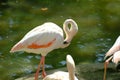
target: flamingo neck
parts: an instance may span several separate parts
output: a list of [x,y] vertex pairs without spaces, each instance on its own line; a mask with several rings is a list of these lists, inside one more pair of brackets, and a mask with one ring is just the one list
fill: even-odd
[[[69,43],[70,43],[73,38],[76,34],[78,30],[78,26],[77,26],[76,22],[71,19],[67,19],[64,23],[63,26],[64,32],[65,30],[66,37],[64,41],[65,41]],[[69,23],[71,27],[69,29]]]
[[74,77],[75,79],[74,75],[74,71],[73,73],[71,72],[69,72],[69,79],[71,80],[75,80]]
[[74,74],[75,68],[75,64],[71,56],[69,54],[67,57],[67,61],[66,59],[67,63],[67,67],[69,75],[69,79],[71,80],[75,80],[75,74],[74,76],[75,72]]

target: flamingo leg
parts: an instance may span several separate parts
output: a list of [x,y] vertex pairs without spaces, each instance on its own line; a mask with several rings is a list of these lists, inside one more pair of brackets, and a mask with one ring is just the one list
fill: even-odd
[[39,73],[41,64],[42,64],[43,69],[42,67],[44,74],[45,75],[44,63],[45,57],[46,56],[42,56],[40,62],[38,66],[38,68],[35,74],[35,80],[38,80]]
[[109,63],[109,61],[114,57],[112,56],[106,60],[104,64],[104,73],[103,80],[106,80],[106,77],[107,67]]
[[45,57],[43,56],[42,68],[42,77],[44,78],[46,76],[45,67]]

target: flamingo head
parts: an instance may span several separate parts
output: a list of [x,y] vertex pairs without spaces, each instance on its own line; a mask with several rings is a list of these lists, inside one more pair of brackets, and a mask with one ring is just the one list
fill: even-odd
[[65,20],[65,21],[63,25],[63,28],[66,34],[66,38],[65,41],[67,42],[71,42],[71,41],[75,35],[76,35],[78,31],[78,27],[77,23],[73,20],[72,19],[69,19]]

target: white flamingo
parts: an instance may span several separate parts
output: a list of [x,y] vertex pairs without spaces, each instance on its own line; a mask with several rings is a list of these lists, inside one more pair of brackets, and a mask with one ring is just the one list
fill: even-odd
[[[103,77],[103,80],[106,80],[106,71],[107,71],[107,66],[109,63],[110,60],[112,60],[113,63],[115,63],[117,65],[120,60],[120,36],[117,38],[117,40],[115,41],[114,45],[110,48],[110,50],[105,54],[105,60],[108,56],[109,58],[105,61],[105,64],[104,64],[104,77]],[[110,57],[109,56],[110,56]]]
[[75,64],[73,59],[71,55],[67,55],[66,59],[68,72],[60,71],[55,72],[52,74],[46,76],[43,80],[78,80],[76,76],[75,75]]
[[[38,68],[35,75],[35,80],[38,80],[38,76],[40,68],[40,65],[42,65],[42,76],[45,77],[46,75],[44,67],[45,57],[49,52],[55,49],[60,48],[64,48],[68,46],[69,46],[69,45],[71,41],[78,31],[78,27],[75,21],[71,19],[67,19],[63,24],[63,28],[65,32],[66,36],[65,40],[64,38],[64,34],[62,29],[57,25],[51,22],[44,23],[44,24],[33,29],[26,34],[18,43],[13,46],[10,52],[25,51],[31,53],[40,54],[42,55],[41,60],[38,66]],[[70,23],[71,27],[69,28],[68,26]]]

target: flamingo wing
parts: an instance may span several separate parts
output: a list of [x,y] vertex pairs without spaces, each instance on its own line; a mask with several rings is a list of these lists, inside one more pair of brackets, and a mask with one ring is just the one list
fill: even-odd
[[[69,73],[67,72],[62,71],[59,71],[55,72],[52,74],[46,76],[43,80],[70,80],[69,77]],[[78,80],[76,76],[74,76],[74,80]]]
[[118,52],[115,52],[113,56],[113,60],[112,60],[116,65],[120,60],[120,51],[116,51]]
[[56,72],[52,74],[46,76],[43,80],[69,80],[69,76],[68,72],[67,72],[60,71]]

